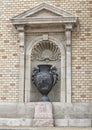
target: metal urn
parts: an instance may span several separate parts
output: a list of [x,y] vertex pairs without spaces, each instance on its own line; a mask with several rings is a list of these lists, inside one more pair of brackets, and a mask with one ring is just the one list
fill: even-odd
[[48,95],[48,94],[51,90],[52,88],[56,83],[58,79],[58,76],[56,67],[48,64],[40,64],[42,65],[38,65],[36,69],[35,67],[33,70],[32,76],[32,80],[35,85],[39,91],[42,95],[41,99],[39,100],[45,102],[46,101],[50,101],[47,95]]

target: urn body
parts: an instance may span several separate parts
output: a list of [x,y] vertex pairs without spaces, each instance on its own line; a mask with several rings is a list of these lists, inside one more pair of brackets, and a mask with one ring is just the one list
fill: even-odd
[[49,98],[47,96],[48,94],[51,90],[55,83],[57,79],[57,77],[55,81],[54,77],[55,73],[55,68],[53,72],[52,65],[50,65],[46,64],[48,65],[41,64],[43,65],[38,65],[37,68],[34,68],[32,78],[33,82],[39,91],[42,95],[41,99],[39,100],[42,101],[49,101]]

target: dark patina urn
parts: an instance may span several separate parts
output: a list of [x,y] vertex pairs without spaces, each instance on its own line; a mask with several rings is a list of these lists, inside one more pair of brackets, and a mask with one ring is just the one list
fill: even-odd
[[56,83],[58,79],[58,76],[56,67],[48,64],[40,64],[42,65],[38,65],[36,69],[35,67],[32,74],[32,80],[35,85],[39,91],[42,95],[41,99],[39,100],[42,101],[49,101],[49,100],[48,96],[47,96],[49,92],[50,92],[52,88]]

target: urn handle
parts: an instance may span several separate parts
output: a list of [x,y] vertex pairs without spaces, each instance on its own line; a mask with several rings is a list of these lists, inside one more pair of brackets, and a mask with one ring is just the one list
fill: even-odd
[[51,69],[51,73],[53,74],[54,78],[53,86],[56,84],[58,80],[58,76],[57,69],[55,66],[52,66]]
[[35,77],[39,71],[39,68],[38,67],[34,67],[32,75],[32,80],[35,85]]

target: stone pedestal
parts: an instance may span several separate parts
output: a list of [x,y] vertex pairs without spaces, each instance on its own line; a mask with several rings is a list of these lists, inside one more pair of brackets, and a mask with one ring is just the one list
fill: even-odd
[[33,122],[33,126],[49,126],[47,127],[51,126],[54,126],[53,118],[52,109],[52,104],[49,102],[38,102],[35,106],[35,110]]

